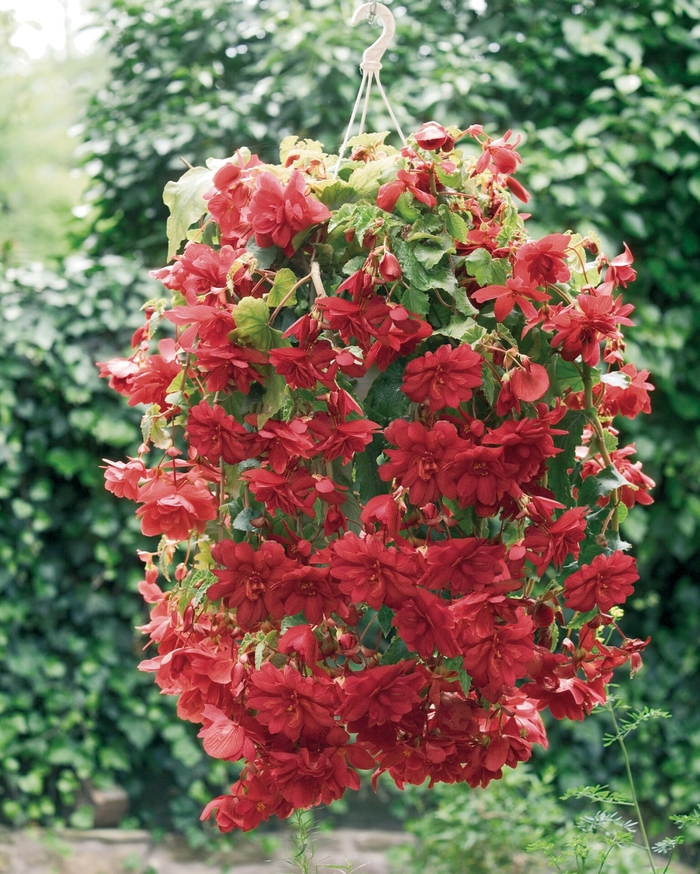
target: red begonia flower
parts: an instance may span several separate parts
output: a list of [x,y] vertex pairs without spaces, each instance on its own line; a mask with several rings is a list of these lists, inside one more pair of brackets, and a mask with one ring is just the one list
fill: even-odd
[[580,569],[566,579],[564,586],[564,598],[566,606],[577,611],[586,612],[597,606],[604,612],[608,612],[612,607],[623,603],[634,590],[634,584],[639,578],[636,569],[636,559],[617,550],[609,556],[597,555],[589,565],[584,564]]
[[445,407],[458,407],[461,402],[469,400],[472,396],[472,390],[482,384],[482,369],[483,358],[466,343],[454,348],[448,344],[441,346],[433,353],[429,351],[422,356],[413,360],[407,365],[404,375],[402,390],[411,400],[418,402],[427,402],[430,408],[434,412]]

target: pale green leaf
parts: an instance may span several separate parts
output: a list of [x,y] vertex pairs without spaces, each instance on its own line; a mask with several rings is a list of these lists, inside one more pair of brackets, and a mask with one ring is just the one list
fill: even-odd
[[163,200],[170,212],[166,228],[168,239],[168,261],[177,253],[181,242],[186,238],[188,230],[192,224],[199,220],[206,211],[206,203],[203,198],[204,194],[211,185],[214,171],[201,167],[192,167],[177,181],[170,181],[166,183],[163,195]]

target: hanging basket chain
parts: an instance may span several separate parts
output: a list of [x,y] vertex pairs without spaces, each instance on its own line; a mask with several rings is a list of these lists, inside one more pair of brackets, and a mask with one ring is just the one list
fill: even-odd
[[366,18],[371,24],[377,16],[383,24],[382,34],[364,53],[360,66],[363,76],[336,164],[333,170],[333,177],[337,178],[342,159],[349,140],[359,106],[364,93],[364,102],[358,133],[363,134],[373,80],[374,80],[396,130],[405,147],[407,142],[381,83],[379,74],[382,67],[381,59],[392,40],[395,32],[395,23],[393,15],[386,6],[375,1],[367,3],[357,9],[351,22],[353,26]]

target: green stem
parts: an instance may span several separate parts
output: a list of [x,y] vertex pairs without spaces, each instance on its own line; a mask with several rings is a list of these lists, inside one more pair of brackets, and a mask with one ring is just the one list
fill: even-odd
[[653,855],[644,824],[640,807],[638,801],[629,758],[624,740],[621,734],[612,704],[608,700],[606,707],[610,714],[615,731],[617,740],[620,746],[622,752],[633,803],[645,849],[648,857],[652,874],[656,874],[656,870]]

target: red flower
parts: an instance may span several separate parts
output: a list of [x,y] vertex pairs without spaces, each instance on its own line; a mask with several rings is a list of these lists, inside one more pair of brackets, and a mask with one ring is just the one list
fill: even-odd
[[402,270],[397,258],[392,252],[385,252],[379,264],[378,269],[381,276],[386,282],[396,281],[402,277]]
[[146,468],[140,459],[131,459],[126,463],[118,461],[114,462],[104,459],[108,466],[105,470],[105,488],[118,497],[124,497],[133,501],[138,500],[138,493],[139,481],[147,476]]
[[477,625],[469,624],[464,625],[461,638],[464,649],[464,667],[489,700],[495,700],[492,695],[499,694],[504,686],[513,686],[516,680],[526,675],[528,666],[534,655],[534,626],[532,621],[520,607],[515,623],[497,624],[492,632],[484,634]]
[[298,509],[313,519],[314,513],[312,508],[316,498],[315,485],[315,480],[306,470],[300,469],[287,472],[283,475],[264,469],[254,469],[242,473],[241,478],[249,483],[249,488],[258,501],[265,503],[267,511],[273,515],[277,509],[286,515],[292,517],[296,516]]
[[482,172],[492,163],[497,172],[507,175],[514,173],[521,162],[521,157],[515,149],[519,145],[521,138],[519,134],[512,144],[508,141],[513,132],[509,130],[501,138],[482,144],[483,152],[475,166],[474,173],[478,174]]
[[206,704],[202,712],[203,726],[197,736],[204,739],[203,747],[211,757],[233,761],[243,758],[249,761],[255,757],[255,744],[247,735],[243,727],[230,720],[228,716],[218,708],[211,704]]
[[419,665],[411,660],[393,665],[377,666],[358,674],[352,674],[346,677],[341,689],[341,704],[338,714],[343,722],[353,724],[366,717],[368,726],[381,725],[387,722],[398,722],[421,701],[420,693],[427,681],[427,674]]
[[340,602],[331,580],[328,568],[301,566],[288,571],[276,587],[275,595],[283,603],[285,615],[292,616],[302,612],[312,625],[319,625],[325,617],[337,610]]
[[273,541],[266,541],[256,550],[246,542],[237,543],[229,540],[221,540],[212,549],[213,558],[225,568],[213,570],[219,581],[207,589],[207,597],[212,601],[221,598],[226,606],[237,608],[236,620],[243,629],[252,629],[269,615],[280,617],[284,614],[274,589],[286,573],[296,566],[287,558],[283,546]]
[[297,741],[303,735],[316,739],[335,723],[334,714],[337,707],[337,695],[331,681],[321,682],[318,678],[306,677],[289,664],[280,670],[267,661],[260,669],[252,674],[247,703],[250,708],[258,711],[255,718],[273,734],[283,734],[292,741]]
[[416,588],[396,614],[392,622],[397,628],[400,636],[410,651],[416,652],[424,659],[430,659],[436,650],[447,657],[455,657],[460,655],[460,648],[453,631],[455,622],[444,601],[426,589]]
[[461,537],[432,544],[428,547],[427,558],[428,569],[426,575],[421,581],[421,585],[434,589],[449,588],[453,594],[465,594],[483,589],[493,583],[496,577],[507,576],[507,568],[504,562],[506,548],[503,544],[492,543],[485,539],[469,537],[465,539]]
[[447,344],[438,348],[435,353],[429,351],[410,362],[406,368],[403,381],[402,390],[411,400],[418,402],[428,402],[430,409],[434,412],[444,407],[458,407],[461,402],[469,400],[472,396],[472,390],[482,384],[481,367],[484,359],[466,343],[454,348]]
[[610,416],[621,415],[633,419],[640,413],[651,413],[651,405],[648,392],[654,390],[654,386],[646,381],[650,374],[646,369],[638,372],[633,364],[628,364],[620,368],[621,379],[627,382],[626,386],[620,383],[615,373],[609,374],[604,379],[604,397],[603,404],[605,413]]
[[507,492],[516,498],[519,492],[513,477],[517,470],[517,465],[503,461],[503,447],[495,448],[484,446],[468,447],[457,455],[449,472],[456,485],[456,496],[461,508],[474,505],[479,516],[494,515],[500,501]]
[[636,280],[636,272],[631,266],[634,259],[626,243],[623,243],[625,251],[608,262],[609,265],[605,277],[605,281],[596,289],[600,293],[612,294],[613,290],[617,288],[621,285],[626,288],[628,283]]
[[420,422],[409,422],[399,419],[393,421],[385,430],[386,439],[400,448],[385,450],[391,461],[379,467],[379,477],[386,482],[395,479],[408,490],[411,502],[416,506],[421,507],[428,503],[438,502],[442,496],[452,499],[456,497],[455,479],[449,467],[457,454],[469,445],[459,438],[456,428],[452,423],[439,420],[430,431]]
[[209,392],[231,391],[234,387],[243,394],[247,395],[253,382],[263,382],[263,376],[253,365],[265,365],[269,361],[265,354],[257,350],[231,343],[225,345],[209,348],[197,347],[197,370],[206,375],[205,384]]
[[314,443],[309,433],[308,424],[299,417],[287,422],[269,419],[256,435],[259,441],[260,454],[267,454],[267,460],[270,466],[276,473],[281,474],[289,467],[294,465],[300,457],[307,458],[314,449]]
[[343,537],[332,543],[330,573],[339,583],[339,589],[356,603],[363,602],[378,611],[385,602],[392,607],[402,604],[407,596],[414,592],[417,566],[416,557],[387,546],[378,538],[372,535],[362,538],[351,532],[346,532]]
[[249,217],[255,236],[257,245],[261,247],[278,246],[290,258],[294,253],[293,238],[299,233],[314,225],[330,218],[331,214],[325,205],[306,194],[306,182],[300,170],[294,170],[287,185],[283,187],[278,178],[272,172],[264,172],[257,178],[255,190],[249,206]]
[[415,198],[432,209],[436,205],[437,201],[433,195],[423,190],[419,187],[423,180],[416,175],[404,170],[399,170],[395,180],[384,184],[380,187],[377,197],[377,206],[388,212],[392,212],[400,195],[406,191],[410,192]]
[[168,388],[173,381],[181,372],[181,366],[176,359],[169,359],[157,354],[148,357],[143,367],[133,377],[131,381],[131,395],[128,402],[129,406],[133,406],[137,404],[158,404],[162,412],[169,407],[165,399]]
[[590,565],[584,565],[565,580],[564,587],[565,606],[578,611],[587,612],[597,606],[604,612],[608,612],[611,607],[623,603],[634,590],[634,584],[639,578],[636,569],[636,560],[632,557],[618,551],[609,556],[599,555],[594,558]]
[[224,409],[219,405],[210,406],[205,400],[189,409],[186,435],[191,445],[199,455],[204,457],[216,466],[222,457],[227,464],[237,464],[251,456],[251,452],[248,432],[235,420],[234,416],[226,414]]
[[421,128],[415,133],[415,138],[418,146],[429,151],[436,151],[440,149],[446,152],[451,151],[454,147],[454,140],[447,130],[441,125],[434,121],[430,121],[423,124]]
[[621,305],[620,298],[614,299],[609,295],[579,294],[576,299],[576,306],[572,305],[557,311],[553,310],[548,321],[544,324],[545,330],[558,329],[558,333],[552,338],[552,347],[561,345],[561,357],[571,362],[580,356],[587,365],[594,367],[600,362],[600,343],[605,338],[615,338],[619,337],[618,324],[630,325],[634,324],[627,316],[635,308],[630,304]]
[[585,516],[589,511],[589,507],[576,507],[565,511],[556,521],[549,523],[543,522],[536,526],[529,526],[526,532],[523,546],[532,553],[529,556],[535,565],[538,575],[542,576],[551,561],[557,570],[561,569],[567,556],[571,555],[574,560],[578,558],[581,542],[585,537],[586,521]]
[[497,321],[502,322],[509,315],[516,304],[528,319],[536,318],[537,312],[530,301],[543,301],[550,300],[551,296],[545,292],[538,291],[532,283],[528,283],[521,273],[517,273],[511,278],[506,279],[506,286],[491,285],[478,289],[470,295],[473,300],[479,303],[483,303],[490,300],[495,300],[494,311]]
[[519,400],[532,403],[542,397],[549,388],[549,377],[544,366],[532,362],[524,356],[521,359],[521,367],[517,367],[510,371],[512,392]]
[[570,277],[570,271],[566,263],[566,251],[570,242],[570,236],[566,234],[550,234],[535,242],[526,243],[516,252],[516,269],[520,267],[526,280],[530,285],[539,286],[544,286],[560,282],[566,282]]
[[207,522],[216,519],[218,514],[218,503],[202,480],[191,481],[182,474],[175,479],[174,471],[172,476],[162,476],[151,479],[139,489],[138,500],[145,502],[136,512],[137,518],[141,518],[141,530],[145,536],[159,536],[163,534],[171,541],[183,541],[188,539],[193,531],[203,532]]
[[369,420],[361,418],[333,424],[330,435],[315,447],[315,452],[323,454],[324,459],[330,461],[341,456],[344,462],[350,461],[355,453],[362,452],[371,441],[374,433],[381,430],[378,424]]

